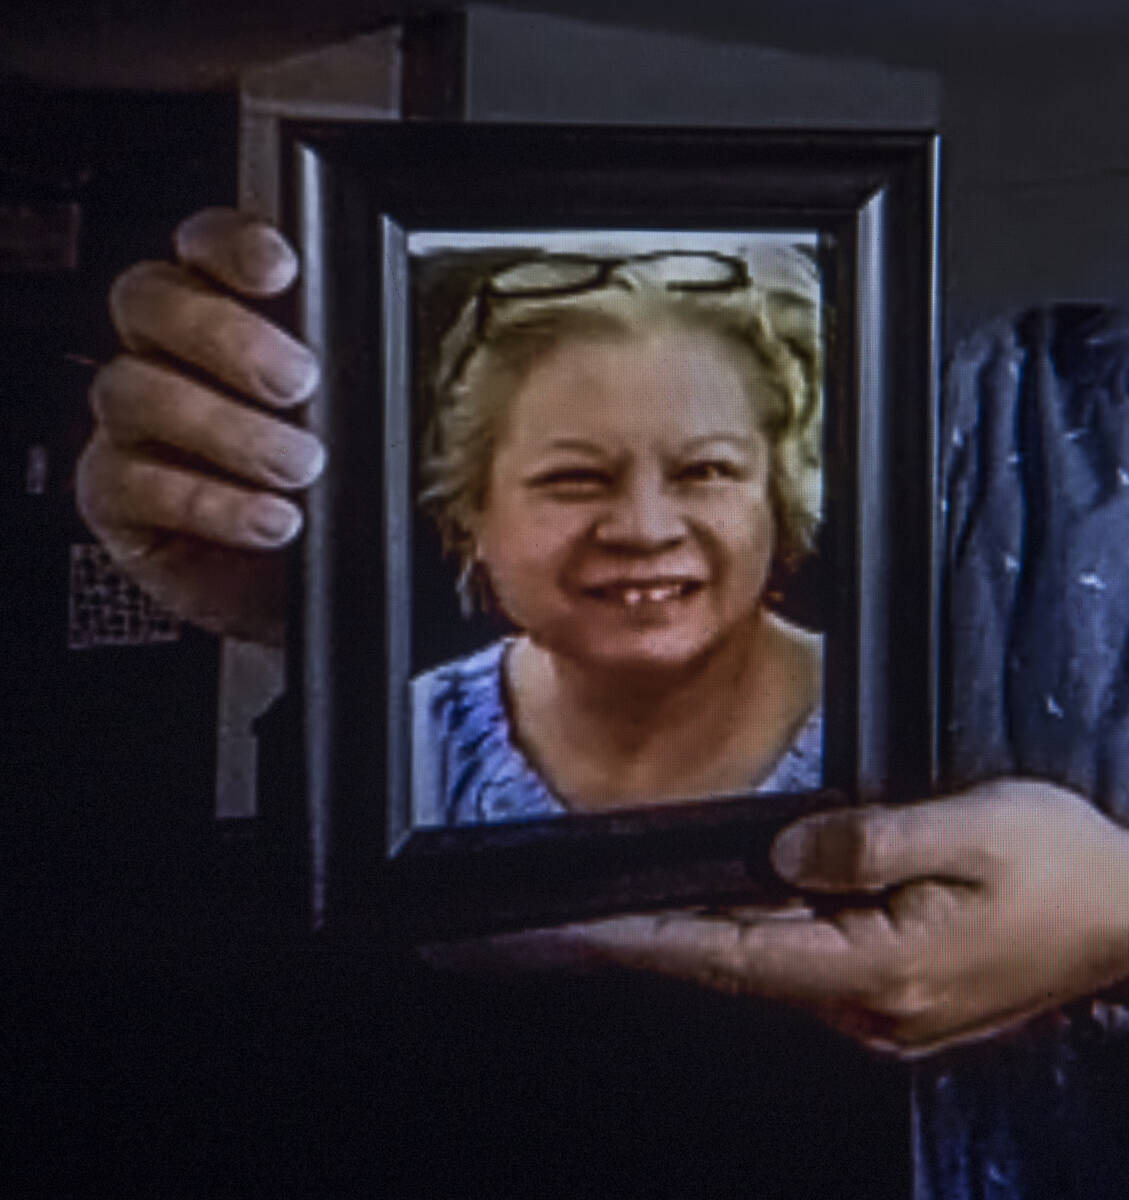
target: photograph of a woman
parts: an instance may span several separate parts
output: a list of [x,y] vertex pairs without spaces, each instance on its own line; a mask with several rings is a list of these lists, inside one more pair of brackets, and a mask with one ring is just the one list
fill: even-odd
[[416,825],[476,823],[615,809],[755,792],[812,790],[823,782],[822,637],[773,611],[766,592],[771,570],[812,552],[821,506],[822,363],[819,277],[809,249],[772,239],[731,254],[709,249],[656,249],[619,255],[540,251],[477,279],[439,345],[433,375],[433,408],[421,456],[422,503],[460,564],[459,589],[464,606],[499,611],[515,631],[467,655],[423,671],[413,682],[413,806]]

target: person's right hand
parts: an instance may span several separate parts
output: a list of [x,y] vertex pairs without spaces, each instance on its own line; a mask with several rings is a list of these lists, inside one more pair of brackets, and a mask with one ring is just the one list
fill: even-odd
[[318,363],[305,346],[231,297],[266,298],[286,291],[298,275],[296,254],[273,227],[229,209],[207,209],[184,221],[173,236],[178,263],[143,262],[129,268],[114,282],[110,295],[111,317],[126,349],[96,375],[89,398],[98,424],[79,461],[76,484],[79,511],[119,566],[157,600],[181,617],[214,632],[277,644],[283,633],[285,571],[279,550],[294,538],[301,524],[301,512],[288,496],[316,480],[325,456],[319,440],[278,415],[307,399],[318,383]]

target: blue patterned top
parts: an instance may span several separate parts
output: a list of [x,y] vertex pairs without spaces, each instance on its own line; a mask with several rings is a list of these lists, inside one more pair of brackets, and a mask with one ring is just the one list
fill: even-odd
[[[413,736],[413,823],[417,825],[462,825],[561,815],[569,809],[557,798],[514,741],[503,689],[503,659],[511,639],[502,639],[471,655],[440,666],[419,676],[412,684]],[[817,707],[772,771],[752,790],[756,792],[808,791],[822,786],[823,710]]]

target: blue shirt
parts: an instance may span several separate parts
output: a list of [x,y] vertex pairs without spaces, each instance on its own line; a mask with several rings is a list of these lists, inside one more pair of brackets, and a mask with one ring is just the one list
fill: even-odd
[[[569,809],[551,790],[515,742],[504,696],[503,660],[510,639],[502,639],[471,655],[439,666],[419,676],[412,684],[413,732],[413,823],[417,825],[451,825],[485,823],[565,814]],[[813,790],[822,786],[823,710],[818,706],[769,774],[750,790],[756,792],[792,792]]]

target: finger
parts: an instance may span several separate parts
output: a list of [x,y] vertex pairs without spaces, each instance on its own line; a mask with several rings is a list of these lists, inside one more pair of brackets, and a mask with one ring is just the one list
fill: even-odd
[[519,931],[425,945],[418,948],[417,953],[432,967],[464,973],[493,974],[497,973],[567,971],[572,975],[605,972],[611,964],[594,954],[582,938],[567,926]]
[[917,879],[937,878],[975,884],[986,878],[991,863],[995,812],[972,794],[891,807],[874,806],[821,813],[798,820],[778,834],[770,852],[774,869],[787,881],[817,891],[878,891]]
[[662,974],[735,994],[746,994],[819,1006],[866,992],[870,980],[869,956],[855,947],[834,924],[822,920],[797,918],[745,924],[684,913],[668,913],[614,918],[573,927],[593,952],[622,966]]
[[316,359],[304,345],[234,300],[211,291],[183,268],[163,263],[139,263],[119,276],[110,290],[110,310],[115,326],[128,348],[144,352],[156,350],[201,369],[237,391],[276,407],[295,405],[310,396],[320,376]]
[[787,898],[779,903],[722,905],[697,907],[686,910],[701,916],[720,917],[740,923],[749,924],[757,921],[774,920],[786,920],[813,916],[814,912],[805,899],[799,896]]
[[91,407],[116,446],[126,448],[157,442],[187,452],[229,473],[268,487],[299,488],[314,482],[325,463],[321,443],[312,435],[289,423],[254,410],[163,366],[132,356],[120,356],[98,372],[91,389]]
[[128,556],[143,552],[147,540],[138,537],[155,529],[173,531],[233,547],[268,550],[285,544],[295,536],[302,522],[299,508],[278,496],[244,489],[197,472],[165,464],[136,451],[118,448],[100,428],[91,440],[79,463],[78,488],[82,515],[110,548]]
[[174,246],[178,259],[185,265],[201,271],[230,288],[248,296],[263,297],[277,295],[290,287],[298,273],[298,259],[290,245],[274,227],[247,214],[228,208],[209,208],[195,214],[180,224],[174,234]]

